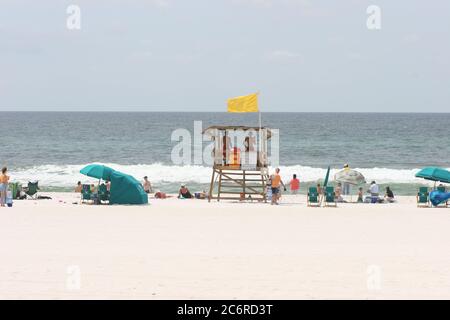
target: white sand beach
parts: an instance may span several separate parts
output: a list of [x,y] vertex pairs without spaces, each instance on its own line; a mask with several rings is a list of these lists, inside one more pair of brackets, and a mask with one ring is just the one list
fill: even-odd
[[450,209],[417,209],[414,197],[401,197],[396,204],[340,204],[338,208],[307,208],[305,196],[285,196],[280,206],[257,203],[208,202],[200,200],[151,200],[149,206],[100,206],[72,204],[78,200],[77,195],[66,193],[49,193],[53,200],[39,200],[15,201],[13,208],[0,208],[0,298],[5,299],[226,299],[382,299],[414,298],[450,299]]

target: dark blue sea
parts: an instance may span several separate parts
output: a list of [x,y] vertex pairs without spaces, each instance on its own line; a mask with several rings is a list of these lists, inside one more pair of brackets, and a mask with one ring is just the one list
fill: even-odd
[[[8,166],[12,180],[23,182],[38,180],[45,190],[70,190],[78,180],[90,181],[77,172],[85,165],[91,163],[103,163],[141,179],[145,175],[149,176],[155,188],[168,192],[174,192],[182,182],[194,189],[203,189],[209,183],[211,168],[204,164],[174,164],[171,160],[171,152],[177,142],[170,139],[175,129],[188,129],[193,137],[194,121],[202,121],[203,129],[211,125],[241,125],[258,126],[257,114],[195,113],[171,113],[155,112],[141,113],[109,112],[93,113],[71,112],[0,112],[1,123],[0,146],[0,165]],[[304,186],[324,178],[326,167],[331,166],[334,173],[347,163],[353,168],[362,172],[368,181],[375,180],[383,185],[390,185],[400,194],[412,194],[423,181],[413,176],[422,167],[431,165],[450,168],[450,114],[312,113],[262,113],[262,125],[279,130],[279,164],[283,177],[287,180],[294,172],[299,176]]]

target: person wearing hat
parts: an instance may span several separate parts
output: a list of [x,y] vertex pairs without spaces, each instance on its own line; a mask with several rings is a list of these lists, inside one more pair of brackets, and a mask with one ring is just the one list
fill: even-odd
[[147,176],[144,177],[143,185],[144,191],[147,193],[151,193],[153,192],[152,187],[150,181],[149,181]]

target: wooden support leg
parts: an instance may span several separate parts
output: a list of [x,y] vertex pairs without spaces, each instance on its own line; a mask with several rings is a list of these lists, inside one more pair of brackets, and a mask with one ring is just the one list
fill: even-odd
[[208,198],[208,202],[212,201],[211,200],[214,188],[214,182],[215,174],[215,170],[213,167],[213,170],[211,180],[209,192]]
[[264,203],[267,203],[266,185],[265,177],[263,172],[261,170],[261,176],[262,190],[262,194],[264,199]]
[[220,195],[222,184],[221,186],[222,182],[222,170],[219,170],[219,176],[218,191],[217,200],[219,203],[220,199]]
[[244,200],[246,197],[246,179],[245,170],[243,170],[243,186]]

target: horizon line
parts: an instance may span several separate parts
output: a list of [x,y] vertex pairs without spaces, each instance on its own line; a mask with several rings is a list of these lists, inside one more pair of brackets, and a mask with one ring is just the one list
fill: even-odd
[[[0,113],[4,112],[15,113],[29,113],[33,112],[38,113],[107,113],[105,112],[112,113],[223,113],[227,114],[230,112],[224,111],[191,111],[179,110],[170,111],[154,110],[152,111],[138,110],[74,110],[0,110]],[[260,113],[301,113],[310,114],[337,113],[360,114],[450,114],[450,112],[438,111],[426,111],[428,112],[411,111],[407,112],[403,111],[260,111]],[[257,112],[251,112],[254,113],[259,113]]]

